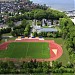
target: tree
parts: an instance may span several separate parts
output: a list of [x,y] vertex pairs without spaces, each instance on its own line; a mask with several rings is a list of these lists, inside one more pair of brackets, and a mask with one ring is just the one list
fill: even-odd
[[14,27],[15,26],[14,22],[10,20],[11,21],[7,22],[7,25],[10,27]]
[[73,68],[73,64],[70,62],[65,66],[68,68]]
[[15,31],[13,31],[11,32],[12,36],[14,36],[15,38],[16,35]]
[[27,36],[29,35],[30,31],[30,25],[27,25],[24,31],[24,35]]
[[45,19],[46,13],[44,10],[40,9],[36,9],[32,11],[31,12],[31,16],[35,18],[34,19],[42,20],[44,17]]
[[55,33],[54,31],[52,34],[53,39],[54,38],[58,37],[57,36],[57,32]]
[[68,38],[67,38],[65,42],[66,46],[67,49],[73,47],[73,43],[72,39]]
[[41,31],[39,34],[38,32],[38,36],[42,36],[42,35]]
[[34,32],[33,35],[35,37],[37,37],[38,33],[37,35],[37,32]]
[[10,61],[7,62],[8,66],[9,69],[14,69],[15,67],[14,62]]
[[69,55],[72,54],[73,48],[69,47],[68,49]]
[[[63,18],[61,19],[60,20],[60,26],[62,34],[62,38],[64,38],[64,39],[68,37],[70,37],[71,31],[74,24],[73,23],[69,18]],[[67,35],[67,33],[68,33],[68,34]],[[65,36],[66,36],[66,37],[65,38]]]
[[53,63],[53,67],[56,68],[60,68],[62,66],[62,62],[54,61]]
[[73,40],[74,48],[75,46],[75,38],[74,36]]
[[50,32],[48,32],[47,35],[47,37],[50,37]]
[[0,29],[0,41],[2,38],[2,34]]
[[28,35],[28,32],[25,31],[24,34],[27,38]]
[[49,8],[46,10],[46,19],[51,19],[51,23],[53,26],[53,20],[59,20],[59,18],[62,18],[66,16],[64,13],[56,10],[53,10]]
[[23,19],[21,23],[21,26],[24,28],[29,24],[27,20],[25,19]]
[[64,67],[63,66],[59,68],[59,73],[63,73],[64,71]]

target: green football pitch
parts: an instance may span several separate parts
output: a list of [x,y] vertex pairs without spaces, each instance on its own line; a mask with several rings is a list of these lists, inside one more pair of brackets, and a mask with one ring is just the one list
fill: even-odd
[[1,50],[0,53],[0,58],[44,58],[42,59],[46,58],[49,58],[50,57],[50,53],[49,44],[45,42],[14,42],[9,44],[7,49],[5,50]]

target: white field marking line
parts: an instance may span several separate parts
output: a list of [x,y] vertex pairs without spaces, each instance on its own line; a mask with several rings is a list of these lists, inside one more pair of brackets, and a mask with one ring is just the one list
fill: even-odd
[[42,43],[42,55],[46,55],[44,53],[44,47]]
[[43,43],[42,45],[42,56],[43,54]]
[[[42,45],[42,55],[47,55],[43,52],[45,51],[43,44]],[[45,45],[46,47],[46,44]]]
[[28,52],[29,46],[29,42],[28,44],[27,50],[26,53],[26,57]]

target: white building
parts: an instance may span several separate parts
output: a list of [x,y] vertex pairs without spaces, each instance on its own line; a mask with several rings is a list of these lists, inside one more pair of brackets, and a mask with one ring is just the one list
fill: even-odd
[[74,24],[75,24],[75,17],[72,19],[71,19]]

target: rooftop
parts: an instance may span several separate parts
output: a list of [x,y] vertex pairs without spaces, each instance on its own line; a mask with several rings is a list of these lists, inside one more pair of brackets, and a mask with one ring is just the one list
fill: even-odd
[[34,29],[38,31],[39,32],[57,32],[57,29],[53,28],[45,28],[38,26],[34,26]]
[[42,28],[39,30],[37,31],[44,32],[57,32],[57,29],[53,28]]

